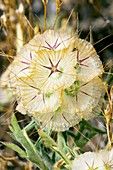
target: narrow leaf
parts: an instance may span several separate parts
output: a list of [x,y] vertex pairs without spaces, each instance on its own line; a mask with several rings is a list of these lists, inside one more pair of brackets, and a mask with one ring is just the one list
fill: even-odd
[[1,142],[2,144],[17,152],[22,158],[26,158],[27,156],[25,152],[26,151],[24,151],[19,147],[16,145],[12,143],[6,142]]

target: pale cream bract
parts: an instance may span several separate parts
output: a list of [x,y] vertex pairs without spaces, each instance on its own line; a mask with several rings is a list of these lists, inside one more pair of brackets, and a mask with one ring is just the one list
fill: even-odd
[[10,85],[14,90],[17,99],[18,105],[16,109],[20,112],[24,114],[28,114],[35,118],[42,128],[46,126],[56,131],[62,131],[66,130],[80,122],[83,118],[87,120],[95,116],[93,109],[98,106],[98,104],[102,96],[103,87],[103,83],[100,77],[103,72],[103,67],[101,62],[94,48],[90,43],[85,40],[82,40],[64,31],[65,32],[50,30],[46,30],[44,33],[36,35],[32,40],[21,49],[17,56],[12,63],[12,67],[10,71]]

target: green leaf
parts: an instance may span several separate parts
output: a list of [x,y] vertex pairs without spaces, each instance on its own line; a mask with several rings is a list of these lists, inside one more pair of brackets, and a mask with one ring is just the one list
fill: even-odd
[[62,132],[58,132],[57,136],[57,140],[58,146],[59,148],[63,149],[66,145],[64,138],[62,134]]
[[56,146],[57,148],[57,145],[55,141],[47,134],[40,129],[38,131],[39,136],[42,137],[43,141],[44,139],[44,143],[46,147]]
[[29,124],[24,127],[26,128],[24,128],[26,132],[32,129],[35,125],[35,120],[32,120]]
[[27,156],[25,152],[26,151],[24,151],[19,147],[16,145],[12,143],[6,142],[1,142],[2,144],[17,152],[22,158],[27,158]]
[[31,141],[28,136],[24,128],[22,131],[21,129],[18,124],[18,123],[14,114],[12,115],[11,124],[12,126],[10,128],[15,138],[22,146],[25,150],[26,151],[27,159],[28,159],[36,164],[40,169],[44,170],[48,170],[48,168],[45,164],[44,161],[40,155]]
[[41,130],[38,130],[39,135],[41,136],[44,142],[45,146],[50,148],[54,150],[56,152],[62,157],[60,158],[64,158],[62,159],[66,162],[64,163],[71,165],[71,162],[62,151],[58,146],[56,142],[47,134],[40,129]]

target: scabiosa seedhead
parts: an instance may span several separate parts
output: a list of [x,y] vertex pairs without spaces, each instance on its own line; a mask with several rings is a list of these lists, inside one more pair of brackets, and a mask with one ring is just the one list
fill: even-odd
[[113,168],[113,154],[112,152],[113,150],[109,151],[108,151],[104,149],[105,150],[102,150],[96,153],[97,152],[87,152],[83,154],[82,153],[79,157],[78,155],[73,162],[72,166],[72,170],[83,170],[81,169],[88,170],[112,170]]
[[98,77],[100,77],[103,71],[102,64],[95,50],[91,44],[85,40],[77,38],[66,32],[57,31],[51,30],[46,30],[43,34],[39,34],[34,37],[30,42],[23,47],[13,61],[12,66],[10,80],[11,87],[15,88],[15,92],[17,99],[18,105],[16,109],[24,114],[28,114],[33,116],[41,125],[42,127],[46,126],[51,129],[57,131],[63,131],[76,124],[83,118],[87,120],[95,116],[93,110],[97,105],[101,97],[103,89],[103,85],[102,80]]
[[[41,62],[44,54],[45,58],[44,56],[45,63],[46,62],[44,66],[52,66],[51,59],[50,55],[51,56],[52,54],[52,59],[54,64],[56,64],[57,65],[52,65],[59,67],[59,62],[63,64],[65,65],[66,63],[62,63],[63,61],[66,62],[65,61],[67,58],[65,59],[66,56],[66,54],[68,58],[68,52],[67,55],[65,49],[63,52],[62,51],[58,52],[64,54],[62,55],[60,55],[60,58],[65,58],[61,61],[57,60],[57,56],[58,57],[57,53],[54,52],[60,50],[68,48],[66,47],[73,47],[69,44],[72,44],[74,40],[74,35],[70,34],[66,32],[57,31],[51,30],[47,30],[42,34],[38,34],[27,44],[17,53],[17,58],[16,56],[12,64],[12,69],[9,71],[11,72],[10,77],[11,87],[14,83],[14,87],[15,87],[16,79],[18,79],[20,77],[24,77],[29,76],[30,71],[29,69],[31,62],[32,64],[32,59],[33,61],[37,60],[41,60]],[[40,56],[40,53],[36,53],[40,51],[40,50],[43,51]],[[68,60],[74,60],[71,56],[71,59]],[[53,72],[54,70],[54,68],[56,67],[52,67]],[[69,71],[68,69],[64,71]],[[44,53],[45,50],[46,56]],[[49,59],[49,63],[47,63],[48,61]],[[65,55],[65,57],[63,57],[64,55]],[[47,68],[46,71],[48,71]],[[75,74],[75,69],[74,72]],[[55,62],[57,61],[57,63]],[[50,52],[51,51],[53,52]],[[47,52],[49,53],[46,53]]]

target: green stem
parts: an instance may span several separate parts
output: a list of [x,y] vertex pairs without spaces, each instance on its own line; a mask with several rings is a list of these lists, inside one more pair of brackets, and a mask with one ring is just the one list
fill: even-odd
[[55,147],[52,147],[54,151],[58,153],[62,158],[65,162],[67,164],[71,165],[71,162],[61,150],[57,150],[59,149]]

